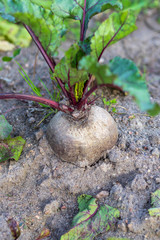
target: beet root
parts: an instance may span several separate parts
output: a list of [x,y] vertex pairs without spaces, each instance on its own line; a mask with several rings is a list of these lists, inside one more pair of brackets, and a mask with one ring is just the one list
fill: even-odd
[[105,152],[113,147],[117,141],[118,135],[117,125],[109,113],[104,109],[100,107],[96,106],[92,106],[89,111],[89,115],[85,119],[76,121],[74,120],[68,115],[62,112],[59,112],[53,117],[48,126],[46,135],[49,143],[51,147],[59,158],[64,161],[70,162],[81,167],[83,167],[91,165],[100,159],[100,158]]

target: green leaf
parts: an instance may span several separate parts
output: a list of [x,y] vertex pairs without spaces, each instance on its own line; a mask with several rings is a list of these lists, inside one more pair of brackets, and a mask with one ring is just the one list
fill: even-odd
[[1,40],[6,41],[11,44],[11,43],[15,45],[16,46],[24,47],[28,47],[29,46],[31,42],[31,38],[28,33],[24,27],[17,25],[13,23],[7,22],[9,21],[3,20],[0,16],[0,36]]
[[5,139],[9,136],[12,131],[12,127],[8,122],[3,115],[0,115],[0,140],[4,140]]
[[86,55],[90,54],[91,50],[91,45],[90,47],[91,43],[91,38],[93,37],[89,37],[82,42],[80,40],[79,45],[82,50]]
[[46,9],[50,9],[53,2],[52,0],[44,0],[46,1],[42,0],[31,0],[31,2],[40,6],[41,6]]
[[26,141],[20,136],[17,137],[13,138],[12,138],[8,140],[6,140],[6,142],[10,148],[12,153],[11,159],[12,158],[16,161],[18,161],[21,154]]
[[97,202],[97,199],[92,197],[93,196],[83,194],[83,195],[80,196],[78,200],[79,206],[79,212],[74,218],[72,224],[74,226],[80,223],[89,219],[91,215],[93,216],[97,211],[98,206],[96,202]]
[[79,69],[81,69],[85,70],[90,74],[94,75],[96,78],[97,84],[112,84],[116,76],[110,72],[109,67],[106,65],[99,64],[99,62],[93,57],[89,55],[84,57],[83,57],[79,63]]
[[13,59],[18,55],[20,54],[21,49],[16,49],[15,51],[14,49],[13,56],[12,57],[4,56],[2,59],[2,61],[7,62],[13,61],[11,60]]
[[20,47],[19,49],[14,50],[13,55],[13,57],[15,57],[19,55],[21,51]]
[[31,1],[25,0],[16,0],[12,1],[8,0],[3,0],[3,5],[4,11],[2,12],[0,11],[2,17],[11,21],[28,25],[39,39],[47,53],[51,55],[51,56],[55,55],[57,48],[60,46],[62,38],[65,32],[65,25],[64,25],[62,20],[58,17],[53,15],[53,13],[49,10],[45,9],[41,7],[36,4],[31,3]]
[[11,158],[9,157],[12,155],[11,152],[11,151],[8,145],[2,142],[0,142],[0,162],[3,162]]
[[120,87],[125,91],[129,92],[130,95],[134,97],[136,102],[139,106],[142,111],[146,111],[152,115],[157,115],[160,111],[160,107],[159,105],[155,103],[151,103],[150,98],[150,97],[146,83],[146,82],[134,62],[130,60],[121,58],[119,57],[115,57],[114,59],[110,61],[109,66],[108,64],[110,71],[118,77],[114,80],[114,84]]
[[103,22],[95,33],[95,35],[92,39],[91,42],[92,56],[96,57],[98,59],[100,58],[104,50],[111,45],[117,42],[131,33],[138,28],[136,26],[135,24],[136,18],[133,11],[129,10],[125,10],[118,13],[114,13],[110,15],[108,19]]
[[51,234],[49,230],[50,229],[44,229],[41,233],[39,237],[37,238],[36,239],[36,240],[47,239],[48,239],[47,236],[48,238]]
[[65,58],[64,58],[56,65],[54,74],[53,75],[54,78],[57,77],[61,79],[64,83],[68,83],[68,74],[70,78],[70,83],[72,87],[74,85],[78,82],[86,82],[84,81],[88,80],[88,76],[86,72],[82,70],[79,70],[75,68],[73,68],[68,65],[67,64],[65,60]]
[[[74,1],[68,0],[64,0],[58,1],[60,0],[55,0],[52,6],[52,11],[59,16],[65,18],[71,18],[77,20],[79,20],[82,24],[83,20],[83,14],[84,4],[85,0],[72,0]],[[105,11],[107,9],[111,8],[118,7],[121,9],[122,9],[122,5],[120,1],[118,0],[87,0],[86,3],[85,16],[84,33],[85,33],[88,27],[88,23],[91,17],[98,13]]]
[[134,97],[136,102],[139,106],[142,111],[147,111],[151,116],[157,115],[160,111],[160,106],[156,103],[151,103],[150,98],[150,97],[146,83],[144,79],[141,75],[139,70],[135,64],[135,63],[130,60],[126,59],[123,59],[119,57],[116,57],[106,65],[99,64],[95,58],[89,55],[82,58],[79,63],[79,69],[83,70],[82,69],[95,76],[98,85],[105,84],[115,84],[113,85],[118,86],[121,88],[125,91],[129,92],[130,95]]
[[152,7],[148,5],[150,5],[152,1],[148,0],[139,1],[139,0],[134,1],[132,0],[122,0],[123,8],[123,9],[127,9],[129,8],[133,10],[134,10],[135,14],[139,14],[140,11],[144,8],[149,7],[147,8]]
[[1,59],[3,60],[1,61],[8,62],[12,61],[13,58],[11,57],[5,56]]
[[83,194],[79,196],[77,200],[78,204],[79,211],[82,211],[87,208],[88,205],[90,201],[93,197],[90,195]]
[[7,161],[5,160],[11,159],[15,159],[13,160],[18,161],[21,154],[26,141],[21,137],[19,135],[18,137],[12,138],[7,139],[0,143],[0,162]]
[[73,222],[73,228],[61,237],[61,240],[71,240],[80,239],[89,240],[96,239],[94,238],[105,231],[108,231],[112,225],[116,222],[116,218],[120,217],[120,212],[116,209],[106,205],[99,207],[98,203],[97,203],[95,198],[93,198],[89,195],[83,195],[78,199],[79,205],[79,213],[74,217]]
[[151,200],[151,203],[153,207],[148,210],[151,217],[152,216],[158,216],[156,217],[160,216],[160,189],[156,190],[153,194],[152,192]]
[[88,76],[87,72],[83,70],[80,70],[76,67],[78,67],[78,63],[81,58],[84,54],[81,50],[79,46],[77,44],[73,44],[67,51],[66,50],[65,57],[56,65],[54,75],[52,76],[60,78],[64,83],[68,83],[68,77],[70,78],[70,82],[71,86],[75,85],[78,82],[83,82],[87,80],[88,80]]

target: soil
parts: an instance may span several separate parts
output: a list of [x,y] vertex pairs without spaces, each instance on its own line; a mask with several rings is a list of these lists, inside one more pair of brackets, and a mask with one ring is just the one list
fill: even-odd
[[[108,100],[115,98],[117,99],[116,109],[117,113],[111,113],[118,126],[119,135],[117,143],[105,156],[89,167],[81,168],[70,163],[63,162],[55,156],[47,142],[45,135],[47,126],[53,114],[38,125],[39,121],[47,114],[47,110],[32,102],[11,100],[0,100],[0,113],[5,115],[6,118],[13,127],[12,136],[21,136],[27,141],[22,154],[18,162],[10,160],[0,164],[0,239],[4,240],[8,240],[12,239],[9,228],[7,227],[6,220],[11,217],[19,222],[21,230],[20,240],[35,240],[44,228],[49,228],[52,233],[50,239],[54,240],[59,239],[62,234],[69,230],[73,218],[78,211],[77,202],[77,196],[84,193],[97,196],[102,204],[106,203],[111,206],[118,208],[121,212],[121,216],[114,228],[96,238],[96,240],[104,240],[111,236],[118,237],[124,237],[136,240],[156,240],[160,239],[160,219],[149,216],[148,210],[151,206],[151,193],[160,188],[160,115],[153,118],[140,111],[131,97],[114,90],[105,89],[97,91],[97,94],[104,97]],[[142,16],[138,22],[138,30],[115,45],[110,47],[103,56],[103,63],[117,55],[133,59],[142,70],[146,69],[146,77],[152,100],[160,103],[160,34],[154,29],[150,28],[146,21],[146,17]],[[50,89],[53,84],[46,82],[49,78],[48,67],[39,53],[35,65],[35,57],[38,51],[33,43],[28,49],[23,49],[17,60],[24,68],[34,82],[42,89],[42,85],[38,81],[39,76]],[[3,69],[0,73],[0,92],[21,92],[30,93],[30,89],[18,72],[18,65],[13,61],[9,63],[3,63]],[[95,104],[105,108],[100,97]],[[6,55],[12,55],[12,53],[1,53],[1,56]],[[63,48],[69,45],[72,43],[68,42]],[[62,49],[60,55],[64,54]]]

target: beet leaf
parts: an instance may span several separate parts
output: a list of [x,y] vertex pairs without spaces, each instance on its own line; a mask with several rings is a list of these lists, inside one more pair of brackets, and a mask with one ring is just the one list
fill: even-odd
[[42,0],[31,0],[31,2],[43,7],[43,8],[48,9],[50,9],[53,2],[53,0],[44,0],[46,1]]
[[[155,103],[156,104],[151,103],[149,94],[146,82],[136,65],[133,61],[119,57],[115,57],[114,59],[110,61],[108,65],[103,65],[98,63],[97,60],[92,57],[93,56],[88,55],[81,60],[79,64],[79,68],[81,69],[85,69],[89,74],[93,74],[96,78],[97,86],[103,85],[104,86],[109,84],[113,84],[113,85],[118,87],[127,92],[132,96],[134,97],[136,102],[139,106],[142,111],[147,111],[149,114],[154,116],[160,112],[160,107],[159,105]],[[95,90],[94,87],[93,90]],[[91,91],[92,93],[92,88]]]
[[8,122],[3,115],[0,115],[0,140],[4,140],[4,139],[8,138],[8,137],[12,131],[12,127]]
[[61,237],[61,240],[65,240],[84,239],[84,240],[91,239],[89,240],[95,239],[95,237],[101,233],[102,233],[109,230],[111,226],[115,224],[116,220],[120,215],[120,212],[116,209],[106,205],[100,207],[98,204],[96,199],[89,195],[82,194],[78,199],[79,207],[79,213],[74,217],[73,222],[73,228]]
[[26,141],[21,137],[20,136],[13,138],[10,137],[10,134],[12,130],[12,127],[8,122],[3,115],[0,115],[0,162],[1,162],[5,161],[9,159],[13,159],[17,161],[19,161],[18,160],[20,156]]
[[160,217],[160,189],[156,190],[153,194],[152,192],[151,200],[152,208],[150,208],[149,211],[148,209],[150,216],[155,216]]
[[80,62],[79,63],[79,69],[84,69],[90,74],[94,75],[96,77],[96,81],[97,85],[104,84],[112,84],[116,76],[110,71],[109,66],[102,64],[99,63],[93,56],[89,55],[87,56],[82,58]]
[[118,0],[74,0],[72,1],[68,0],[64,0],[58,1],[60,0],[55,0],[51,8],[54,13],[61,17],[66,18],[71,18],[77,20],[79,20],[81,24],[81,39],[79,40],[83,41],[85,38],[86,31],[88,27],[88,23],[91,17],[100,12],[102,12],[110,8],[118,7],[121,9],[122,9],[122,5],[120,1]]
[[3,5],[3,17],[8,20],[17,23],[21,23],[27,25],[34,33],[41,43],[48,55],[53,56],[56,54],[57,49],[60,45],[63,34],[64,36],[65,30],[65,26],[63,23],[62,19],[61,19],[57,16],[53,15],[53,14],[50,10],[46,10],[43,8],[35,4],[31,3],[31,1],[25,0],[16,0],[12,1],[8,0],[2,0],[2,7],[1,5],[0,14]]
[[11,138],[7,139],[2,142],[0,142],[0,162],[7,161],[5,160],[11,159],[15,159],[13,160],[18,161],[22,152],[24,146],[26,141],[20,136],[13,138]]
[[48,238],[51,234],[49,230],[50,229],[44,229],[41,233],[38,238],[35,239],[37,240],[41,240],[44,239],[42,240],[48,239]]
[[56,77],[60,78],[64,83],[68,83],[69,80],[72,87],[75,83],[80,82],[86,81],[88,79],[88,75],[86,71],[77,69],[79,60],[84,54],[81,50],[80,52],[80,46],[79,48],[78,44],[74,44],[66,51],[65,56],[56,66],[54,71],[55,71],[53,76]]
[[120,12],[111,14],[108,19],[103,22],[95,33],[94,36],[91,41],[92,56],[96,57],[99,61],[105,49],[111,45],[117,42],[131,33],[137,29],[136,25],[135,24],[136,18],[133,11],[129,10],[125,10]]
[[134,62],[128,59],[124,59],[119,57],[115,57],[109,64],[110,71],[114,74],[118,76],[114,82],[114,84],[119,86],[120,87],[125,91],[129,92],[130,95],[134,97],[136,102],[139,106],[142,111],[147,111],[150,115],[154,116],[160,112],[160,107],[159,105],[155,103],[151,103],[150,99],[150,95],[148,91],[147,85],[145,80]]

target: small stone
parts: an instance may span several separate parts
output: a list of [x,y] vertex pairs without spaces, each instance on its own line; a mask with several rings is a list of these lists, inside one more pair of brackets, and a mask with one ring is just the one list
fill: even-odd
[[147,184],[142,175],[136,175],[136,176],[132,182],[131,185],[132,190],[136,191],[145,190],[147,186]]
[[134,232],[133,222],[132,224],[132,222],[128,224],[128,229],[132,232]]
[[125,222],[123,221],[119,221],[118,226],[119,229],[126,233],[127,231],[127,227]]
[[132,219],[134,220],[130,220],[132,221],[127,225],[130,232],[137,233],[135,234],[140,233],[142,232],[142,226],[141,222],[138,221],[138,219]]
[[155,230],[156,236],[160,237],[160,229],[158,229],[156,231]]
[[115,149],[111,150],[108,154],[108,157],[111,162],[116,163],[121,153],[119,150],[116,150]]
[[123,192],[124,190],[121,184],[115,184],[112,188],[110,192],[110,196],[114,198],[114,200],[119,201],[121,198],[122,200],[123,194]]
[[134,152],[136,152],[136,146],[133,142],[129,147],[130,150]]
[[29,118],[28,122],[31,124],[36,122],[34,121],[36,121],[34,117],[30,117],[32,118]]
[[149,178],[147,181],[147,184],[151,185],[152,182]]
[[66,210],[67,209],[66,206],[62,206],[61,209],[62,210]]
[[45,152],[43,148],[42,147],[38,147],[41,154],[44,155],[45,155]]
[[148,57],[144,57],[143,62],[145,65],[149,64],[150,62],[150,58]]
[[131,122],[131,126],[134,128],[139,130],[143,129],[143,123],[137,118],[133,119]]
[[155,148],[152,152],[152,156],[159,158],[160,154],[159,150],[157,149],[159,148]]
[[156,183],[160,183],[160,178],[156,178],[155,181],[156,179]]
[[42,138],[43,134],[43,130],[41,128],[39,131],[35,133],[36,139],[37,141],[41,139],[39,138]]
[[109,192],[107,191],[102,191],[100,192],[96,195],[97,200],[98,199],[100,199],[105,198],[109,196]]
[[104,61],[104,58],[101,58],[99,62],[100,63],[104,63],[105,59]]
[[149,139],[151,146],[155,147],[153,146],[158,145],[160,144],[160,137],[156,135],[151,135],[153,136],[149,136]]
[[53,201],[45,206],[44,210],[44,214],[47,215],[51,215],[55,212],[57,212],[58,208],[59,210],[60,205],[58,201],[56,200],[54,201]]
[[100,167],[103,172],[107,172],[112,168],[112,164],[110,164],[102,163]]

